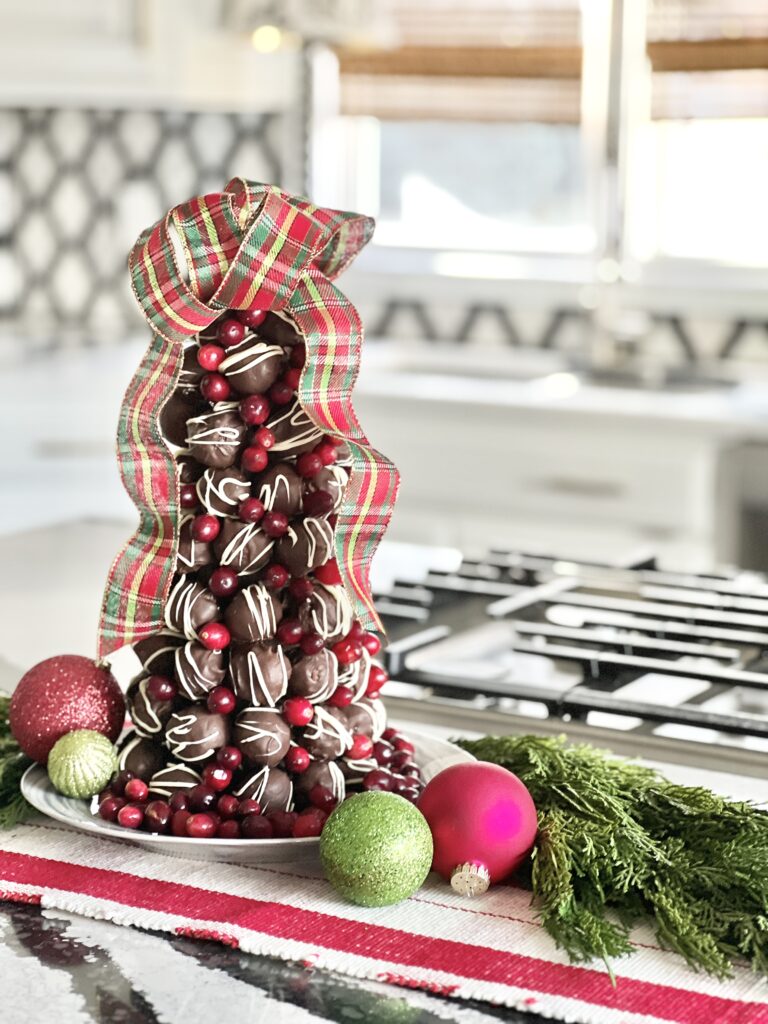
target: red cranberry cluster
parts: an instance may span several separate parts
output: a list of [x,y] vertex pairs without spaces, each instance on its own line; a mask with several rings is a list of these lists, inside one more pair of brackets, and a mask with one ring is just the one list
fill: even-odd
[[[181,512],[178,562],[166,613],[167,630],[133,646],[144,668],[127,693],[134,729],[121,748],[119,773],[99,798],[100,817],[125,827],[174,836],[232,838],[304,837],[318,835],[334,805],[356,790],[385,789],[415,802],[422,787],[412,743],[386,726],[379,697],[388,673],[371,659],[380,652],[380,640],[354,619],[333,554],[333,532],[352,460],[343,440],[320,432],[298,406],[297,392],[307,357],[305,344],[288,317],[252,310],[230,311],[186,349],[176,389],[161,414],[160,425],[167,441],[176,446]],[[171,790],[152,780],[173,767],[192,773],[182,786]],[[242,682],[244,657],[270,649],[248,686]],[[257,799],[244,799],[262,765],[269,776]],[[281,749],[276,758],[262,737],[271,731]],[[195,735],[187,743],[185,719],[192,719]],[[333,667],[332,674],[313,663],[319,656]],[[282,688],[276,662],[288,665]]]

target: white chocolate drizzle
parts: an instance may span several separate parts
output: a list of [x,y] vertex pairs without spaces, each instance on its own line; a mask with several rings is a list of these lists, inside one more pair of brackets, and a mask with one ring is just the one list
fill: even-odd
[[[196,641],[191,641],[175,651],[175,674],[181,690],[191,701],[200,700],[223,681],[225,671],[221,654],[217,657]],[[199,660],[194,655],[198,652]]]
[[187,765],[181,764],[170,764],[155,773],[151,778],[148,784],[151,791],[169,799],[176,792],[191,789],[202,782],[202,776]]
[[308,599],[307,610],[312,630],[318,633],[325,639],[340,635],[345,637],[353,625],[353,613],[351,604],[344,589],[341,585],[316,585],[315,591]]
[[280,415],[270,419],[267,423],[268,428],[276,434],[277,439],[272,452],[289,452],[293,449],[297,449],[310,444],[321,437],[322,433],[309,418],[296,398]]
[[251,618],[249,626],[249,633],[255,641],[271,638],[277,629],[277,620],[274,600],[266,587],[260,584],[255,584],[241,592],[242,599],[245,603]]
[[[324,519],[306,517],[295,527],[291,525],[281,541],[281,554],[290,565],[298,544],[305,540],[307,545],[306,554],[306,559],[302,561],[302,569],[306,560],[306,572],[326,562],[331,558],[334,552],[333,531],[329,523]],[[284,551],[290,544],[291,552]]]
[[359,702],[365,695],[369,679],[371,663],[371,657],[368,651],[363,647],[362,657],[357,661],[339,669],[339,684],[347,687],[353,691],[352,703]]
[[[289,663],[286,658],[282,647],[278,645],[275,649],[250,647],[246,651],[238,652],[237,659],[239,667],[236,677],[236,690],[239,697],[244,700],[249,700],[252,705],[274,707],[277,701],[283,698],[288,690],[289,672]],[[279,685],[276,693],[272,693],[267,683],[267,678],[261,660],[267,658],[274,663],[276,659],[279,675]],[[234,655],[230,661],[230,672],[235,682],[235,673],[232,666]]]
[[[193,613],[196,603],[202,599],[207,605],[210,592],[196,581],[186,576],[181,576],[172,589],[165,607],[165,620],[170,629],[176,628],[177,623],[181,625],[181,630],[188,639],[195,639],[197,634],[193,622]],[[212,601],[209,606],[211,614],[203,622],[211,621],[217,617],[218,609]]]
[[328,736],[335,740],[338,750],[333,756],[337,757],[342,755],[349,748],[353,738],[351,733],[339,719],[333,716],[322,706],[318,704],[315,708],[313,719],[305,729],[305,739],[310,742],[316,741]]
[[[236,529],[228,543],[220,550],[219,561],[221,565],[233,567],[241,575],[247,575],[255,572],[269,561],[270,554],[275,544],[274,539],[268,537],[258,524],[244,524]],[[263,542],[261,547],[255,542]]]
[[248,799],[256,800],[261,806],[262,813],[272,810],[281,810],[288,811],[292,809],[293,803],[293,781],[288,778],[288,786],[286,790],[286,799],[284,805],[278,805],[274,799],[266,799],[266,791],[273,769],[267,766],[263,766],[250,775],[238,789],[233,790],[234,795],[242,799],[248,793]]
[[241,501],[248,497],[250,493],[250,483],[234,466],[222,469],[212,468],[207,469],[197,483],[196,490],[198,498],[209,513],[232,518],[237,518],[237,509]]
[[148,676],[139,682],[134,695],[130,702],[130,708],[131,720],[138,734],[150,738],[163,730],[163,723],[157,713],[156,707],[147,691]]
[[186,762],[193,762],[205,760],[213,755],[220,744],[221,732],[217,724],[213,726],[210,732],[200,731],[194,738],[190,738],[191,731],[200,724],[202,716],[181,711],[173,714],[166,730],[165,736],[168,747],[175,756]]
[[272,360],[282,360],[284,352],[281,346],[266,343],[257,338],[255,334],[248,334],[238,345],[229,349],[226,357],[219,365],[218,372],[235,377],[240,374],[247,374],[262,364]]
[[[289,730],[284,721],[281,711],[273,707],[253,707],[244,709],[238,716],[235,723],[239,746],[245,756],[256,764],[272,758],[280,759],[288,748]],[[267,723],[271,715],[277,716],[273,719],[277,727],[271,729]],[[264,740],[264,746],[257,750],[251,750],[251,745],[261,745]]]

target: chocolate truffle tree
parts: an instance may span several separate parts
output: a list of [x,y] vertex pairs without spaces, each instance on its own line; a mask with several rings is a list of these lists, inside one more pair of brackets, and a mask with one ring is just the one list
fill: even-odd
[[194,837],[251,838],[318,835],[329,812],[353,789],[386,789],[416,800],[422,785],[411,745],[389,729],[379,694],[387,676],[372,658],[380,650],[379,625],[368,582],[370,560],[391,513],[399,478],[392,464],[368,444],[351,406],[350,395],[358,367],[362,329],[355,309],[332,282],[372,235],[370,219],[322,209],[270,187],[235,179],[222,193],[198,197],[176,208],[138,239],[129,262],[135,296],[154,333],[152,343],[126,395],[119,422],[118,453],[124,482],[140,513],[140,526],[112,566],[101,613],[100,655],[131,644],[138,668],[126,695],[133,728],[120,742],[119,773],[102,802],[102,816],[121,824]]

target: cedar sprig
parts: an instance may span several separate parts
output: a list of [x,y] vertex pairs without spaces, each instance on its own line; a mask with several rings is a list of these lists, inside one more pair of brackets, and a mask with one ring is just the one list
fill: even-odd
[[749,803],[729,801],[705,789],[675,785],[654,770],[586,745],[568,746],[564,739],[523,736],[457,741],[478,759],[502,765],[519,776],[529,789],[538,809],[539,829],[530,869],[530,883],[544,926],[576,963],[600,958],[610,965],[611,958],[632,952],[628,931],[646,916],[650,918],[660,944],[681,954],[691,966],[727,978],[736,959],[747,958],[757,972],[768,973],[768,814]]
[[23,797],[20,790],[20,779],[31,762],[21,751],[11,733],[8,719],[9,697],[0,696],[0,828],[10,828],[28,818],[35,813],[34,809]]

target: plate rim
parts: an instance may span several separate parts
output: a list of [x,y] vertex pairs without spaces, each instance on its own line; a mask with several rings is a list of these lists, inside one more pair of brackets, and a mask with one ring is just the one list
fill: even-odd
[[[275,837],[268,839],[251,840],[247,839],[197,838],[185,836],[171,836],[127,829],[92,815],[89,819],[72,817],[55,807],[44,806],[37,798],[37,790],[41,787],[47,791],[55,793],[58,799],[78,805],[86,804],[88,799],[67,797],[55,790],[48,775],[45,765],[35,762],[26,769],[20,781],[21,793],[39,814],[57,821],[73,829],[103,838],[144,845],[152,845],[162,849],[193,849],[201,847],[212,853],[218,850],[234,853],[243,847],[249,850],[262,849],[266,852],[291,843],[291,849],[305,851],[319,846],[319,837]],[[468,761],[476,760],[473,756],[450,741],[406,726],[409,736],[416,739],[437,740]]]

